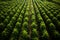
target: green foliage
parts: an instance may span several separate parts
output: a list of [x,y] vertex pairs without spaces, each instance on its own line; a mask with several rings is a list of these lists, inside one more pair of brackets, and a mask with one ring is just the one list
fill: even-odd
[[56,40],[60,40],[60,6],[55,3],[53,3],[52,4],[52,0],[48,0],[51,1],[51,2],[50,2],[43,0],[0,0],[0,40],[54,40],[52,39]]

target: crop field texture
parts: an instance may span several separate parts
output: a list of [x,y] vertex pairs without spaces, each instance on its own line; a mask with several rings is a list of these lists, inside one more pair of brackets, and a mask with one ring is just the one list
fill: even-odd
[[9,1],[1,1],[0,4],[0,40],[60,40],[60,5],[57,4],[52,2],[47,1],[35,0],[13,0]]

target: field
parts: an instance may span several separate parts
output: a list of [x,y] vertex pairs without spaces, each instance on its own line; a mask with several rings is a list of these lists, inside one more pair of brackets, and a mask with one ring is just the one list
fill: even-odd
[[52,2],[37,0],[13,0],[9,1],[0,1],[0,40],[60,40],[60,5],[57,4]]

